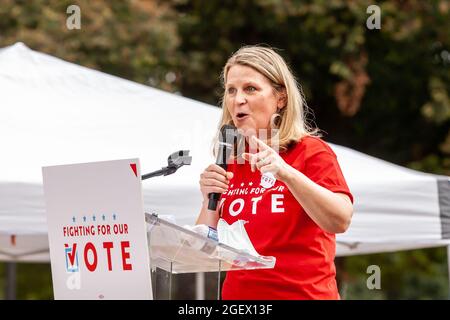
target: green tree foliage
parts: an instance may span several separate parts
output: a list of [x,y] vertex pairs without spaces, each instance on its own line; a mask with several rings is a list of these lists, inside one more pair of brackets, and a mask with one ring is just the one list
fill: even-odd
[[[341,281],[340,292],[343,299],[445,299],[449,298],[449,283],[447,280],[446,247],[421,250],[414,250],[391,253],[377,254],[348,257],[343,260],[343,264],[338,271],[340,276]],[[369,289],[367,285],[367,280],[372,273],[367,271],[367,268],[372,265],[377,265],[380,269],[380,289],[375,288]]]
[[[43,300],[53,299],[53,293],[50,264],[46,263],[35,263],[31,264],[23,263],[17,263],[16,268],[16,298],[22,300],[34,300],[38,299]],[[7,268],[5,263],[0,263],[0,300],[6,298],[5,293],[3,289],[6,288]]]
[[[127,1],[117,0],[107,1],[36,0],[30,1],[2,0],[0,7],[0,46],[10,45],[18,41],[22,41],[28,46],[33,49],[51,54],[69,61],[135,81],[152,85],[168,91],[175,91],[173,76],[168,75],[172,66],[177,64],[176,48],[179,40],[177,34],[174,14],[173,10],[163,2],[153,1]],[[66,21],[70,14],[65,11],[71,5],[78,5],[81,13],[81,28],[71,30],[67,28]]]
[[[181,90],[185,95],[216,104],[221,94],[219,76],[222,67],[228,56],[242,45],[264,43],[282,49],[281,53],[290,63],[305,91],[310,107],[315,111],[317,125],[329,134],[329,140],[348,146],[402,165],[413,163],[416,169],[427,169],[433,172],[450,174],[450,110],[449,106],[450,74],[450,4],[449,0],[433,1],[378,1],[381,11],[381,30],[370,30],[365,26],[370,14],[365,11],[373,2],[368,0],[286,1],[264,0],[234,1],[173,0],[174,4],[180,14],[178,22],[181,41],[180,47],[183,52]],[[434,162],[427,159],[435,156],[439,160]]]

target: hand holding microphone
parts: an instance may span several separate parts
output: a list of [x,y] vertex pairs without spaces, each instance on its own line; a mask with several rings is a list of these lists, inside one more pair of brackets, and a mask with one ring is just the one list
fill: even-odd
[[200,187],[203,197],[204,201],[209,201],[209,194],[213,194],[215,193],[220,194],[228,190],[229,181],[233,178],[233,172],[227,172],[217,164],[211,164],[206,168],[200,176]]
[[208,210],[216,211],[217,207],[217,204],[221,194],[227,190],[229,182],[233,178],[233,173],[229,172],[226,172],[227,164],[229,160],[236,142],[238,133],[235,127],[231,125],[222,125],[220,132],[218,147],[219,146],[217,155],[216,164],[209,165],[200,177],[200,185],[204,200],[208,199]]

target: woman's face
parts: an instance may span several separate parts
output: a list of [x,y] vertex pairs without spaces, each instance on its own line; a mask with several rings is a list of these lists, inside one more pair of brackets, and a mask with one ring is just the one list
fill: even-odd
[[268,79],[260,73],[250,67],[239,65],[234,65],[229,69],[225,86],[226,93],[225,98],[225,104],[231,116],[235,126],[243,131],[245,136],[253,132],[259,136],[260,129],[269,129],[272,115],[277,111],[277,108],[283,108],[283,103],[282,99],[278,98],[273,87]]

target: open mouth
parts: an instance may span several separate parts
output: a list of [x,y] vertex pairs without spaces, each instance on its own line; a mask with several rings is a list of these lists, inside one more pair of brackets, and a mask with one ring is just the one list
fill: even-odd
[[242,120],[249,116],[249,114],[241,112],[237,113],[236,117],[238,120]]

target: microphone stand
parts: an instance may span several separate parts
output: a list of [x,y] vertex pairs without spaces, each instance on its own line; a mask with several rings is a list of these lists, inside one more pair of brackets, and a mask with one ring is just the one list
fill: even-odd
[[168,158],[168,166],[164,167],[159,170],[146,174],[142,175],[141,179],[144,180],[157,176],[164,175],[164,176],[169,175],[175,172],[184,165],[190,165],[192,161],[192,156],[189,156],[189,150],[181,150],[171,154]]

